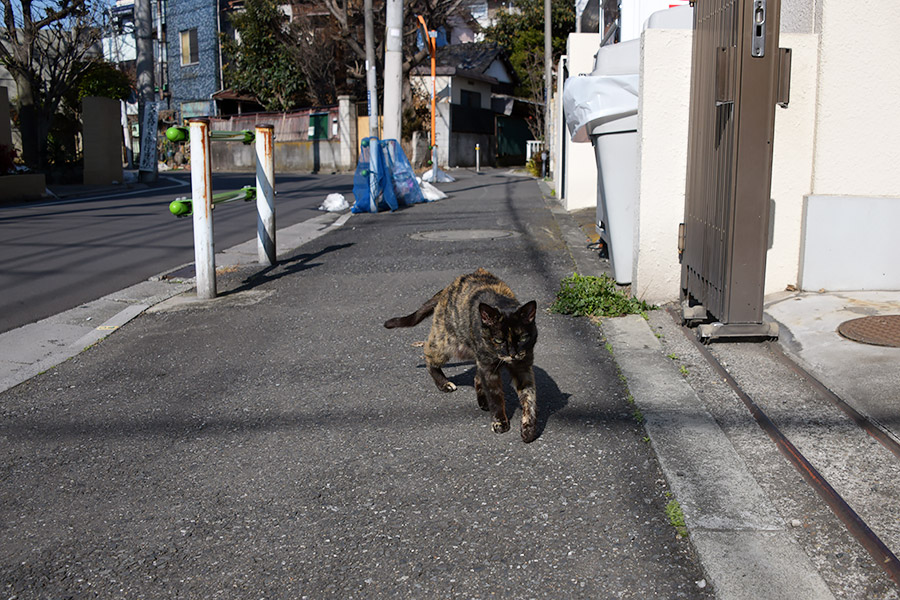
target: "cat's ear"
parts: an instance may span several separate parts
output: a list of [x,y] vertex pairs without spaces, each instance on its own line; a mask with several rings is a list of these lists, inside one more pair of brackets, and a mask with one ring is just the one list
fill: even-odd
[[536,312],[536,301],[533,300],[523,305],[516,311],[520,320],[525,324],[530,324],[535,320]]
[[479,303],[479,312],[482,322],[486,326],[491,326],[495,324],[499,321],[501,315],[498,309],[485,303]]

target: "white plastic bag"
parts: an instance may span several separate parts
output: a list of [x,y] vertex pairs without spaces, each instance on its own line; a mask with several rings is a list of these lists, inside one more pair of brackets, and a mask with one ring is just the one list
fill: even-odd
[[338,193],[334,193],[327,195],[324,201],[319,207],[319,210],[331,212],[338,212],[350,208],[350,206],[343,195]]
[[429,201],[433,201],[447,198],[446,194],[431,184],[417,177],[417,180],[424,198]]

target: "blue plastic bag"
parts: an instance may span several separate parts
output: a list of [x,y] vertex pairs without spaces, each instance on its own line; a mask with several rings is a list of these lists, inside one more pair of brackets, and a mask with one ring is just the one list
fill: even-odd
[[375,212],[386,210],[394,211],[400,207],[427,201],[422,194],[413,170],[400,145],[396,140],[379,140],[375,138],[364,138],[361,143],[358,165],[354,175],[353,191],[356,201],[351,209],[352,213]]

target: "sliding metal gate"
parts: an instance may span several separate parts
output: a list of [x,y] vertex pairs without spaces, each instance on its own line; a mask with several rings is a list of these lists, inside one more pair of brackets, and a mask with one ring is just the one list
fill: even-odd
[[681,241],[683,316],[686,322],[715,321],[698,327],[699,336],[706,340],[717,337],[777,337],[777,325],[763,323],[763,298],[769,229],[771,174],[775,103],[787,104],[790,58],[789,50],[779,50],[780,0],[695,0],[689,137],[685,213]]

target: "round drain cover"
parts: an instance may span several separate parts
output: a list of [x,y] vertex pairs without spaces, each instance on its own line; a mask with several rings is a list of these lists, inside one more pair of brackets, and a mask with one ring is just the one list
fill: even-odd
[[419,232],[411,235],[411,238],[416,240],[445,242],[452,241],[463,241],[496,240],[517,237],[520,235],[516,232],[503,230],[479,229],[473,229],[471,230],[448,230]]
[[900,315],[885,315],[883,316],[871,316],[850,320],[839,325],[838,332],[843,336],[853,341],[873,345],[893,347],[900,347]]

